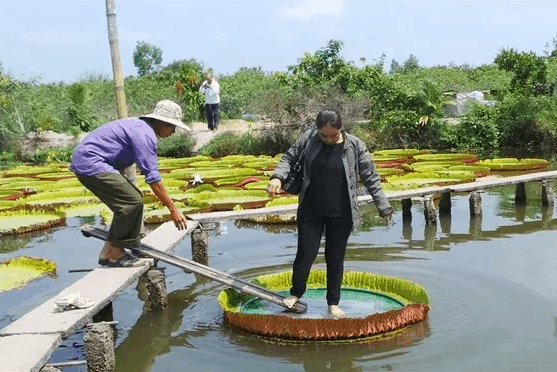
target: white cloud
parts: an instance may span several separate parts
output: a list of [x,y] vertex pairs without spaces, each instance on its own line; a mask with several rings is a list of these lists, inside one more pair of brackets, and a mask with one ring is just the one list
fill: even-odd
[[99,39],[99,35],[94,32],[88,32],[70,31],[48,29],[39,33],[23,33],[21,37],[22,44],[40,44],[57,45],[80,44],[89,44],[97,42]]
[[304,0],[302,5],[292,8],[286,10],[286,15],[297,18],[308,18],[318,14],[330,14],[339,16],[341,14],[342,6],[345,0]]

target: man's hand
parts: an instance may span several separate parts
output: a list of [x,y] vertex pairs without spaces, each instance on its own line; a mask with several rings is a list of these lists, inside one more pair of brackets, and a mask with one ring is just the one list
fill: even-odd
[[392,213],[390,214],[389,214],[383,217],[384,219],[385,225],[388,226],[392,225],[393,217]]
[[176,210],[171,211],[171,217],[174,223],[178,230],[184,230],[186,227],[186,219],[182,212],[181,213],[178,209],[174,209]]
[[270,180],[267,185],[267,192],[273,194],[278,194],[282,192],[281,187],[281,180],[277,178],[274,178]]

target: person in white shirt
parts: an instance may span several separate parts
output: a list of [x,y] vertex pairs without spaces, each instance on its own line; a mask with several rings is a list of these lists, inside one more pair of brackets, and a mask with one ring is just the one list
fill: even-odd
[[218,81],[210,74],[206,74],[206,80],[202,84],[199,91],[205,95],[205,110],[207,117],[209,130],[217,130],[219,123],[219,114],[220,92],[220,87]]

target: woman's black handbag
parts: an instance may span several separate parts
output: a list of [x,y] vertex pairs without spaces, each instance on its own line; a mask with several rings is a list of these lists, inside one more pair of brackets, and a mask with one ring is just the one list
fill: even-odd
[[291,163],[290,171],[283,185],[282,189],[288,193],[296,195],[300,193],[302,186],[304,173],[303,170],[303,165],[304,157],[309,140],[312,136],[314,132],[312,132],[307,139],[303,149],[296,161],[293,165]]

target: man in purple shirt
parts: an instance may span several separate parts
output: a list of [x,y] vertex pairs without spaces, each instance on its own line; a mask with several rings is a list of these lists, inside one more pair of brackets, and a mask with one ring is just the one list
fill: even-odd
[[177,126],[190,131],[189,127],[182,123],[182,111],[180,105],[168,100],[164,100],[157,103],[153,113],[137,118],[126,118],[108,123],[92,131],[74,150],[70,169],[75,173],[80,182],[109,207],[114,214],[106,242],[99,256],[99,264],[114,267],[132,267],[140,264],[138,257],[126,252],[124,248],[132,248],[139,245],[143,214],[143,196],[140,190],[122,174],[124,169],[135,163],[142,171],[155,196],[170,210],[171,217],[177,228],[181,230],[186,227],[186,219],[168,196],[162,183],[157,164],[157,137],[168,137],[174,133]]

